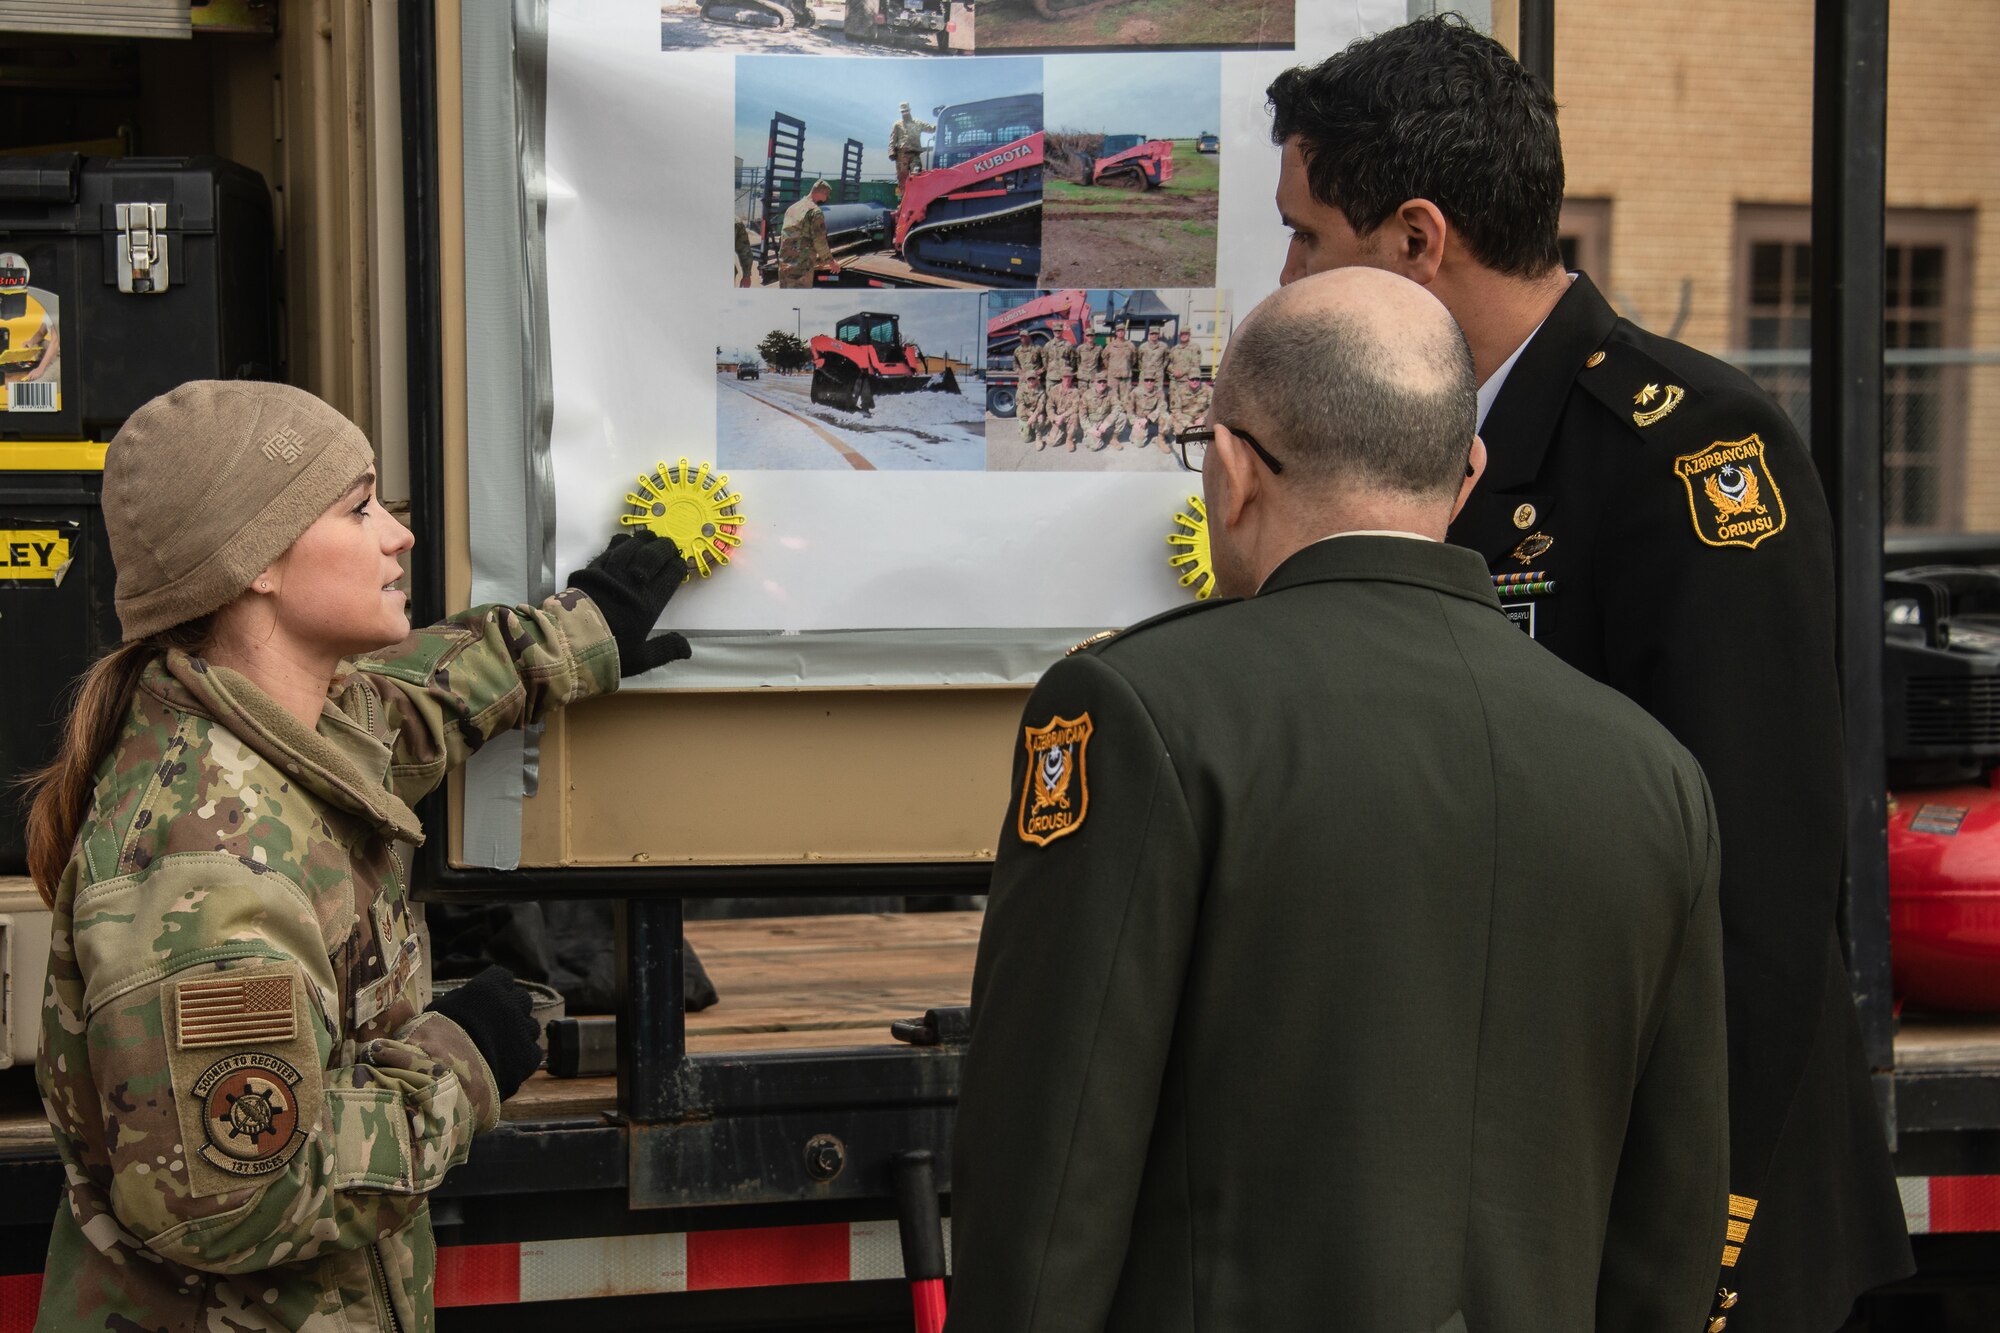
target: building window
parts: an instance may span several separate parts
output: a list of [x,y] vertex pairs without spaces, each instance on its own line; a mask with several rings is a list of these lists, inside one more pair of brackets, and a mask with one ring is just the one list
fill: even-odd
[[1565,271],[1587,273],[1601,292],[1610,290],[1610,226],[1611,200],[1598,198],[1564,200],[1559,226],[1559,244]]
[[[1967,377],[1974,358],[1966,349],[1973,216],[1965,211],[1898,209],[1887,213],[1885,238],[1884,523],[1890,533],[1957,531],[1963,526]],[[1739,206],[1734,321],[1737,361],[1786,408],[1803,435],[1809,432],[1811,304],[1810,212],[1804,207],[1745,205]]]

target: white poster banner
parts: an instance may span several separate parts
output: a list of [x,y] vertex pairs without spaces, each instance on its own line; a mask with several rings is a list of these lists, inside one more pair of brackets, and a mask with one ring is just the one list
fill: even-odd
[[[649,685],[1031,680],[1061,636],[1127,624],[1188,600],[1166,538],[1201,478],[1180,468],[1170,440],[1174,402],[1213,373],[1233,321],[1274,288],[1287,240],[1271,201],[1278,171],[1263,91],[1275,74],[1403,19],[1404,0],[1349,4],[1301,0],[1272,50],[1271,4],[1246,5],[1262,28],[1228,30],[1234,0],[1209,0],[1221,26],[1194,51],[1132,18],[1104,50],[1039,55],[1035,36],[1083,29],[981,0],[980,39],[967,54],[970,28],[899,34],[870,0],[748,0],[732,8],[675,0],[553,0],[549,14],[547,274],[552,342],[558,574],[582,566],[624,522],[644,520],[662,468],[709,463],[739,501],[723,526],[723,563],[681,590],[665,621],[695,640],[696,661],[642,682]],[[1054,345],[1079,364],[1070,384],[1042,368],[1017,371],[1012,349],[1025,341]],[[825,178],[826,262],[814,249],[795,202]],[[971,7],[914,1],[894,9],[897,23]],[[745,646],[783,639],[784,667]],[[957,637],[983,646],[971,660],[951,650]],[[1093,395],[1120,403],[1113,429]]]

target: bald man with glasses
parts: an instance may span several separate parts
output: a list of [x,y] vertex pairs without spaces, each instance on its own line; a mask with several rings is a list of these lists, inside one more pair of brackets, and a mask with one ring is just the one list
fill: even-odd
[[1726,1081],[1716,843],[1705,781],[1692,759],[1641,708],[1557,661],[1509,624],[1480,556],[1440,541],[1482,466],[1471,359],[1459,330],[1436,299],[1402,277],[1355,267],[1299,281],[1259,305],[1229,344],[1207,424],[1180,436],[1178,454],[1201,474],[1220,593],[1080,648],[1046,672],[1025,709],[973,987],[973,1027],[954,1142],[952,1333],[1336,1328],[1387,1333],[1544,1333],[1701,1328],[1727,1205]]

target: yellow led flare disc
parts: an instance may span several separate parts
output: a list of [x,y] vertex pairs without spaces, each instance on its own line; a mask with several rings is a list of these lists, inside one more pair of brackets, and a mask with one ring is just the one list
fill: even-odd
[[687,559],[690,569],[706,579],[715,567],[729,564],[729,549],[742,545],[739,532],[745,520],[739,509],[740,496],[728,492],[728,475],[713,473],[707,461],[696,468],[683,456],[674,466],[660,461],[654,472],[637,477],[637,490],[624,496],[634,510],[621,516],[622,525],[646,527],[673,541]]
[[1180,572],[1179,579],[1181,586],[1194,588],[1196,600],[1206,600],[1214,593],[1215,581],[1204,501],[1200,497],[1190,496],[1187,502],[1188,510],[1175,512],[1173,519],[1176,529],[1165,540],[1175,549],[1167,563]]

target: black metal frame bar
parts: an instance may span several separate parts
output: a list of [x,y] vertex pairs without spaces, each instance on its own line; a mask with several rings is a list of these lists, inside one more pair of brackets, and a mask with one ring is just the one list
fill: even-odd
[[1884,236],[1888,29],[1887,0],[1817,0],[1815,19],[1812,239],[1813,271],[1811,382],[1812,446],[1836,531],[1837,650],[1843,697],[1849,807],[1843,923],[1866,1055],[1878,1078],[1885,1117],[1894,1143],[1894,1023],[1890,968],[1881,595],[1884,562],[1882,496]]
[[1525,69],[1541,78],[1551,90],[1555,84],[1555,0],[1520,0],[1517,39],[1518,58]]

